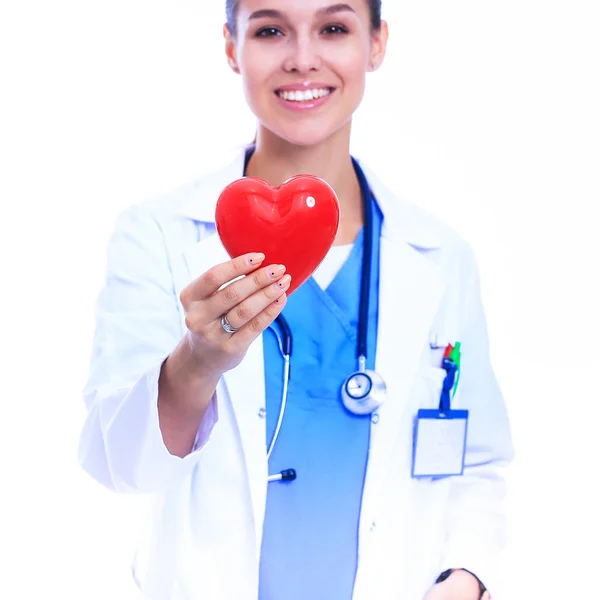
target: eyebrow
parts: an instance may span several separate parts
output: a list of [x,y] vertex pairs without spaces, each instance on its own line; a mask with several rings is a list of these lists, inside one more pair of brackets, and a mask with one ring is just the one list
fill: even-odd
[[[317,11],[317,15],[329,15],[340,12],[350,12],[355,13],[355,10],[350,5],[343,3],[333,4]],[[279,18],[283,17],[283,12],[273,9],[262,9],[254,12],[250,15],[249,20],[264,18]]]

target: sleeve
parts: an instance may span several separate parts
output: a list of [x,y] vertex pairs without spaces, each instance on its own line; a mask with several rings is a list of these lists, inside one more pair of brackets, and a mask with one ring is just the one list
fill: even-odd
[[96,320],[89,374],[83,394],[87,412],[79,444],[79,460],[83,468],[102,485],[116,492],[161,492],[192,471],[218,417],[215,396],[212,400],[200,426],[194,447],[190,454],[182,458],[170,454],[163,440],[158,420],[158,382],[162,364],[181,339],[183,328],[162,231],[150,213],[139,207],[132,207],[119,216],[108,244],[105,282],[96,304]]
[[473,573],[489,591],[492,597],[498,588],[500,556],[506,541],[507,521],[504,511],[506,487],[503,471],[511,463],[514,454],[511,431],[504,401],[490,362],[487,328],[481,299],[479,273],[475,260],[469,251],[466,301],[462,332],[460,387],[459,408],[470,410],[464,475],[453,479],[446,518],[445,543],[439,572],[449,569],[464,569]]

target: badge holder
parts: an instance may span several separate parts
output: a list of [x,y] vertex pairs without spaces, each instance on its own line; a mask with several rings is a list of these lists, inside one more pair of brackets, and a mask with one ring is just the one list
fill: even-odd
[[438,409],[422,409],[418,411],[414,429],[413,442],[412,477],[417,479],[422,478],[433,478],[449,476],[458,476],[463,475],[469,414],[469,410],[451,410],[451,392],[456,392],[460,370],[460,346],[458,342],[455,348],[449,347],[442,362],[442,367],[447,372],[444,380]]

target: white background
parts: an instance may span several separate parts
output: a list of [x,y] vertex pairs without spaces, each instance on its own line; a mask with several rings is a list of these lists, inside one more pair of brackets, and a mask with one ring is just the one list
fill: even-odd
[[[599,487],[600,354],[598,220],[600,147],[598,2],[538,0],[492,2],[384,0],[392,35],[385,67],[370,77],[366,100],[355,120],[354,147],[401,195],[443,217],[473,244],[480,262],[494,363],[510,409],[518,455],[511,473],[512,540],[507,550],[507,600],[598,598]],[[131,203],[173,187],[211,168],[231,148],[251,139],[255,124],[244,103],[238,77],[229,72],[222,51],[223,0],[156,0],[38,1],[3,3],[0,12],[0,121],[1,391],[0,597],[15,600],[54,597],[96,599],[132,597],[128,571],[139,500],[113,496],[90,479],[77,467],[77,442],[84,415],[81,391],[86,375],[93,324],[93,304],[102,281],[105,245],[116,214]]]

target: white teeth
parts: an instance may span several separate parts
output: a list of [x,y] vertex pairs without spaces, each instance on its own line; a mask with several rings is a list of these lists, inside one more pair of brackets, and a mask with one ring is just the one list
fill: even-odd
[[330,89],[321,88],[323,89],[317,89],[301,91],[282,91],[278,93],[280,97],[288,101],[303,102],[325,97],[331,93]]

